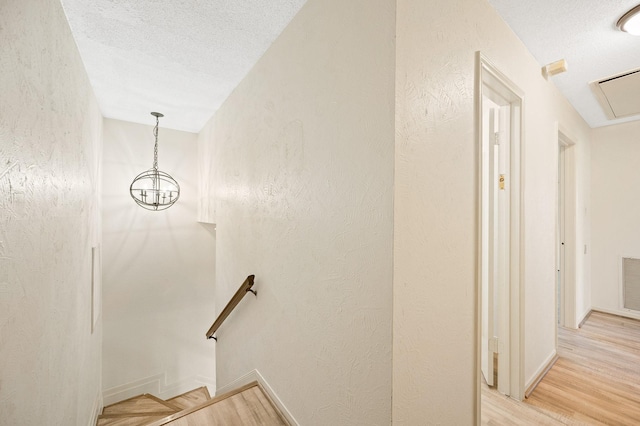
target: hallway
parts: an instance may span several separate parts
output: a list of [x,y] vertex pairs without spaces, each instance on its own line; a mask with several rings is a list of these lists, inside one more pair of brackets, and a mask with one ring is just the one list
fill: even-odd
[[640,369],[640,321],[597,312],[593,312],[580,330],[559,329],[559,359],[526,402],[522,403],[504,397],[484,385],[482,391],[482,425],[525,424],[548,425],[578,424],[599,425],[630,425],[640,422]]

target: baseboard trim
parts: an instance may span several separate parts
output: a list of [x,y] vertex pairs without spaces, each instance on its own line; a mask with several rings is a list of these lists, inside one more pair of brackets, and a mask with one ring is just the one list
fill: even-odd
[[99,415],[101,414],[104,406],[102,392],[100,391],[99,390],[94,401],[92,409],[92,417],[88,426],[95,426],[97,423]]
[[258,382],[263,389],[274,404],[281,413],[292,426],[299,426],[299,424],[280,399],[265,379],[259,372],[258,370],[253,370],[228,384],[221,387],[216,390],[216,395],[221,395],[232,391],[237,388],[247,385],[253,382]]
[[592,311],[597,312],[613,315],[626,318],[640,320],[640,313],[636,313],[635,311],[625,310],[615,310],[604,308],[596,307],[592,307]]
[[541,367],[538,371],[534,378],[531,382],[527,387],[525,393],[525,398],[529,398],[537,386],[542,380],[557,361],[559,358],[555,350],[554,350],[550,357]]
[[592,310],[588,310],[584,315],[578,325],[579,330],[580,329],[588,319],[591,315],[593,311]]
[[151,394],[165,400],[179,395],[188,391],[202,386],[206,386],[212,395],[216,387],[215,380],[204,376],[191,376],[172,383],[167,383],[167,373],[159,373],[126,384],[106,389],[102,391],[102,404],[105,406],[145,393]]

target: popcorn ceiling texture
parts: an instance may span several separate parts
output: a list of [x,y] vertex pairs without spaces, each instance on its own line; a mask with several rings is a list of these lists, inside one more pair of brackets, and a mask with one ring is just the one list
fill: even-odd
[[0,3],[0,187],[0,403],[1,423],[8,425],[86,425],[92,421],[94,405],[99,398],[101,362],[101,321],[93,333],[91,327],[91,247],[99,242],[99,170],[102,119],[60,3],[55,0],[5,0]]
[[192,132],[198,132],[271,44],[301,7],[306,0],[221,0],[140,0],[132,1],[110,0],[63,0],[64,7],[102,111],[105,117],[147,124],[149,111],[162,111],[165,115],[162,126]]
[[[639,68],[638,38],[618,30],[615,26],[618,19],[638,4],[638,0],[539,0],[533,1],[489,0],[492,5],[526,45],[540,66],[562,59],[567,59],[569,72],[552,77],[552,81],[591,127],[600,127],[638,119],[637,116],[614,120],[608,119],[588,83]],[[629,96],[637,96],[637,92],[632,92]]]
[[217,239],[216,257],[216,308],[220,311],[248,274],[255,274],[258,296],[247,295],[219,330],[216,346],[217,382],[221,387],[257,368],[301,425],[388,425],[391,420],[391,352],[394,63],[395,2],[387,0],[310,0],[206,126],[214,148]]

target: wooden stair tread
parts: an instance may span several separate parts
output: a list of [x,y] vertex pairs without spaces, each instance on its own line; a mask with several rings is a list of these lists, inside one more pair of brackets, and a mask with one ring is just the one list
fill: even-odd
[[236,390],[223,395],[217,396],[201,404],[171,415],[151,423],[149,426],[160,426],[164,425],[181,426],[223,425],[270,426],[288,426],[289,424],[267,396],[257,382],[253,382]]
[[227,425],[241,424],[248,426],[288,426],[289,424],[275,406],[256,381],[231,392],[211,398],[206,387],[198,388],[164,401],[152,395],[144,394],[105,407],[102,414],[98,417],[97,426],[159,426],[163,425],[180,426]]
[[183,409],[149,394],[142,394],[108,406],[104,408],[102,414],[105,415],[124,415],[135,414],[166,415],[175,413]]
[[286,426],[288,425],[274,408],[258,386],[255,386],[251,388],[198,411],[169,423],[172,426],[226,425],[261,426]]
[[195,389],[167,400],[170,403],[182,409],[190,408],[201,404],[211,399],[207,387],[201,387],[196,389]]
[[167,417],[164,415],[142,415],[138,416],[129,416],[125,417],[119,416],[100,416],[97,422],[97,426],[142,426],[147,425],[152,422]]

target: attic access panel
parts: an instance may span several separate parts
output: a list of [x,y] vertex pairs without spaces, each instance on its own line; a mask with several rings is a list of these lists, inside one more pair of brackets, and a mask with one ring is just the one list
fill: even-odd
[[600,103],[609,119],[621,118],[640,114],[640,68],[617,75],[593,82],[590,84]]

